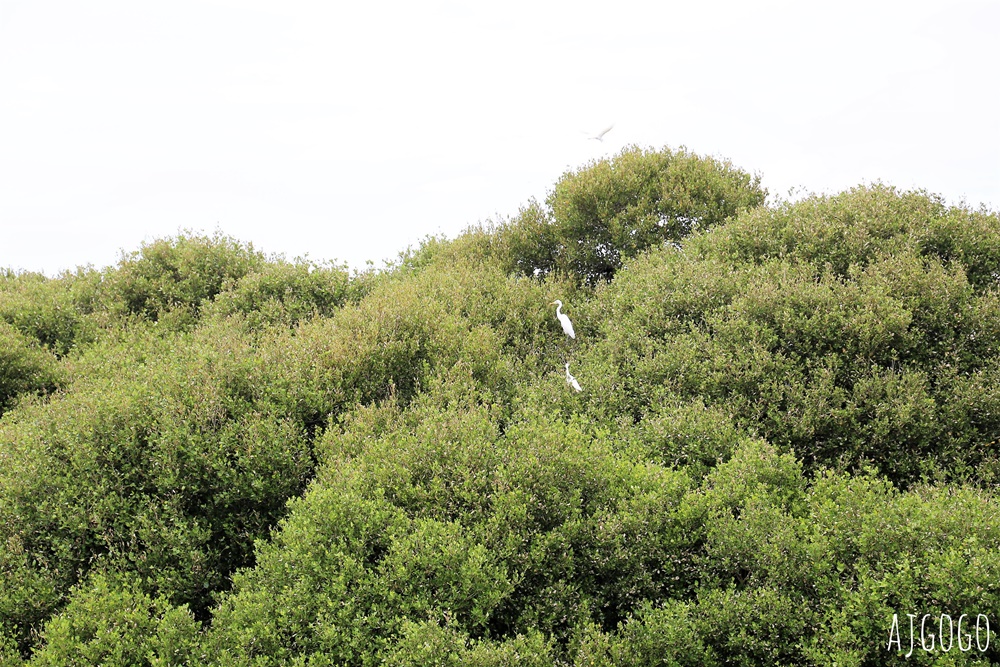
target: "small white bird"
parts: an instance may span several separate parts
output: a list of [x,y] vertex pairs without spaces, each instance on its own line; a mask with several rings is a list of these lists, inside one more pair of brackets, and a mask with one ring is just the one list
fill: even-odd
[[603,137],[615,126],[612,124],[595,135],[589,137],[589,139],[596,140],[603,143]]
[[552,305],[557,305],[557,309],[556,316],[561,324],[563,330],[570,338],[575,339],[575,333],[573,325],[568,316],[561,313],[562,304],[561,300],[555,300],[549,304]]
[[567,382],[577,393],[582,391],[581,387],[576,379],[570,374],[568,361],[565,365],[566,378]]

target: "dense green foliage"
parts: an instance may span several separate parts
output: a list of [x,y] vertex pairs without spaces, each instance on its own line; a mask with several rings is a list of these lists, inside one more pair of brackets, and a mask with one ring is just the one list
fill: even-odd
[[18,396],[31,392],[49,392],[57,386],[59,373],[55,359],[52,355],[5,322],[0,321],[0,415],[13,405]]
[[152,598],[141,591],[141,587],[127,577],[120,577],[123,581],[114,581],[102,574],[97,574],[85,585],[78,588],[67,607],[46,625],[43,639],[44,647],[34,655],[32,663],[49,666],[80,665],[105,665],[109,667],[128,667],[190,664],[197,657],[199,625],[186,609],[173,607],[161,597]]
[[201,305],[240,279],[265,266],[264,255],[231,239],[219,236],[210,239],[194,236],[180,235],[174,240],[160,240],[143,246],[141,250],[124,257],[117,270],[108,276],[106,290],[108,297],[107,304],[113,311],[143,316],[154,320],[173,309],[181,308],[197,312]]
[[0,321],[7,323],[59,356],[65,355],[78,343],[92,342],[95,331],[92,317],[101,277],[94,272],[84,269],[74,274],[66,273],[57,280],[48,280],[42,275],[29,273],[17,274],[9,272],[0,277]]
[[762,204],[767,193],[759,187],[760,179],[734,167],[729,162],[697,156],[684,150],[645,150],[632,146],[609,160],[596,161],[577,171],[565,173],[547,199],[547,211],[534,202],[527,207],[500,232],[498,240],[505,246],[510,267],[526,275],[544,275],[554,270],[573,275],[592,284],[611,279],[627,260],[649,248],[680,240],[694,231],[707,229],[742,211]]
[[[146,245],[104,270],[83,269],[54,278],[6,272],[0,283],[0,665],[759,665],[987,664],[1000,658],[996,638],[987,651],[917,651],[909,658],[908,614],[1000,616],[1000,453],[1000,216],[879,185],[767,206],[758,179],[720,161],[682,152],[630,150],[562,176],[544,207],[534,202],[513,219],[448,240],[432,239],[382,271],[351,275],[340,266],[272,258],[228,237],[186,234]],[[558,297],[575,324],[577,340],[565,338],[549,304]],[[900,616],[902,653],[887,649],[893,615]],[[584,389],[578,394],[565,384],[566,361]]]
[[997,482],[999,458],[991,444],[1000,432],[1000,302],[995,279],[985,268],[1000,260],[1000,228],[995,215],[947,209],[930,197],[875,187],[772,209],[758,209],[709,234],[692,237],[682,253],[666,247],[641,259],[602,293],[604,336],[588,353],[604,389],[590,395],[616,395],[613,412],[640,418],[671,394],[716,405],[733,416],[735,423],[801,455],[810,466],[858,466],[869,462],[893,481],[906,485],[923,477]]

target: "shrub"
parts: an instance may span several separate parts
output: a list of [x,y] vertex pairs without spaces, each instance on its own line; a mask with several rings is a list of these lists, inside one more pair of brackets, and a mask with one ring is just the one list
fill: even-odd
[[[795,460],[759,443],[747,443],[683,499],[680,509],[702,540],[691,577],[697,583],[692,594],[672,599],[652,599],[637,608],[614,630],[585,626],[572,652],[578,665],[654,664],[888,664],[908,651],[908,636],[898,657],[886,649],[893,613],[908,624],[907,613],[933,614],[994,613],[997,608],[998,528],[994,498],[974,489],[921,487],[904,493],[870,473],[851,475],[824,472],[808,483]],[[956,664],[981,664],[996,657],[995,646],[988,653],[962,655]],[[943,654],[921,654],[918,649],[916,664],[935,664]]]
[[400,667],[446,666],[501,667],[545,667],[555,665],[551,646],[539,632],[517,637],[508,641],[472,640],[462,632],[430,622],[417,623],[405,622],[403,628],[402,637],[387,657],[385,664]]
[[67,272],[55,279],[48,279],[38,274],[12,274],[0,279],[0,322],[7,322],[23,334],[35,339],[42,345],[58,356],[63,356],[76,346],[93,341],[97,334],[97,324],[89,315],[94,309],[100,275],[90,269],[81,269],[74,273]]
[[[228,574],[249,561],[254,539],[264,536],[284,509],[285,500],[301,491],[312,471],[311,449],[303,425],[271,410],[267,401],[242,393],[255,377],[267,377],[252,347],[228,331],[206,329],[198,336],[133,338],[123,348],[111,344],[92,348],[89,354],[105,363],[103,370],[78,379],[72,390],[46,404],[26,405],[8,414],[0,424],[4,463],[0,468],[0,608],[0,620],[16,630],[23,642],[42,620],[62,605],[69,590],[95,563],[136,574],[150,593],[161,594],[176,604],[187,604],[204,619],[213,593],[228,586]],[[81,369],[92,361],[86,356],[80,362]]]
[[16,642],[7,634],[2,626],[0,626],[0,667],[21,667],[23,662],[17,648]]
[[902,191],[890,186],[877,184],[869,186],[859,186],[832,196],[815,195],[798,202],[747,211],[729,224],[711,234],[693,238],[688,250],[732,264],[755,263],[782,258],[826,268],[843,277],[854,265],[862,267],[892,255],[913,254],[922,258],[937,260],[946,267],[959,266],[978,293],[997,285],[996,267],[1000,261],[1000,214],[983,210],[974,211],[964,206],[947,207],[941,198],[923,191]]
[[537,201],[532,200],[511,219],[497,226],[491,237],[495,237],[495,241],[491,244],[493,253],[500,257],[508,271],[520,275],[532,277],[545,277],[559,267],[560,248],[567,242],[551,218],[550,211]]
[[143,245],[140,250],[123,256],[116,268],[106,273],[103,288],[103,302],[106,308],[118,315],[136,315],[155,320],[171,309],[187,307],[196,313],[203,304],[247,275],[265,265],[265,257],[252,247],[220,234],[210,237],[182,233],[172,239],[161,239]]
[[[552,425],[539,418],[506,428],[502,437],[490,408],[476,404],[476,395],[444,386],[420,395],[405,411],[393,403],[361,410],[322,438],[323,468],[311,491],[293,509],[272,543],[260,547],[257,567],[240,575],[215,617],[209,643],[213,651],[225,651],[234,660],[262,660],[264,665],[314,655],[355,665],[383,659],[412,661],[415,650],[426,660],[472,660],[474,656],[509,655],[509,643],[540,633],[565,643],[578,623],[596,620],[609,628],[640,602],[691,585],[687,532],[673,517],[688,484],[686,476],[620,459],[607,445],[569,426]],[[419,629],[433,648],[399,638]],[[542,642],[529,654],[546,661],[549,653]],[[431,618],[448,630],[420,624]]]
[[[424,388],[449,377],[468,383],[480,401],[505,405],[513,380],[513,363],[498,335],[517,343],[527,331],[526,357],[552,324],[547,322],[544,290],[537,284],[459,265],[450,271],[413,273],[377,286],[357,303],[291,328],[284,326],[245,332],[220,315],[179,334],[161,325],[174,310],[162,312],[157,323],[138,321],[106,331],[99,343],[65,361],[76,381],[72,390],[52,404],[32,406],[14,414],[0,434],[9,445],[8,468],[0,472],[0,504],[5,538],[15,539],[32,558],[4,555],[13,564],[0,573],[6,585],[20,579],[47,593],[34,596],[19,588],[2,615],[25,638],[64,603],[70,587],[96,562],[138,576],[148,594],[162,594],[174,604],[187,604],[204,620],[212,594],[227,587],[230,572],[249,562],[253,540],[262,537],[284,509],[284,502],[302,489],[313,471],[312,439],[341,414],[358,406],[389,399],[404,406]],[[510,314],[508,304],[531,314],[526,320]]]
[[351,286],[347,272],[344,268],[335,266],[324,266],[304,261],[289,263],[282,261],[275,261],[241,278],[229,290],[219,293],[207,310],[218,316],[227,316],[239,312],[253,329],[261,329],[277,324],[292,326],[315,315],[329,318],[351,295]]
[[[606,368],[600,383],[611,388],[618,415],[625,411],[638,421],[671,396],[698,401],[731,414],[736,426],[799,453],[809,467],[835,465],[855,469],[871,462],[896,482],[907,484],[924,477],[974,478],[989,484],[997,475],[997,458],[979,445],[1000,438],[1000,406],[990,380],[997,369],[1000,333],[996,324],[1000,297],[995,289],[984,290],[969,281],[962,262],[926,253],[916,231],[941,218],[953,226],[961,211],[944,210],[928,197],[875,188],[817,201],[807,200],[772,213],[757,209],[692,240],[683,254],[666,247],[632,263],[595,301],[605,308],[600,340],[581,363]],[[970,230],[984,231],[977,215],[969,214]]]
[[526,207],[511,221],[499,229],[510,268],[530,276],[559,270],[592,284],[611,279],[626,261],[647,249],[678,241],[697,229],[708,229],[741,211],[763,204],[767,192],[759,187],[760,179],[734,167],[729,162],[695,155],[684,150],[644,150],[632,145],[613,158],[593,162],[577,171],[564,174],[546,200],[548,211],[543,211],[535,202]]
[[58,386],[61,376],[54,357],[46,351],[42,349],[5,322],[0,321],[0,415],[13,406],[18,396],[25,393],[50,392]]
[[117,581],[96,573],[87,583],[76,588],[66,609],[47,623],[42,634],[42,644],[32,657],[31,664],[40,666],[101,665],[127,667],[158,667],[188,665],[197,654],[200,626],[184,607],[173,607],[162,597],[151,597],[142,592],[141,586],[127,578]]

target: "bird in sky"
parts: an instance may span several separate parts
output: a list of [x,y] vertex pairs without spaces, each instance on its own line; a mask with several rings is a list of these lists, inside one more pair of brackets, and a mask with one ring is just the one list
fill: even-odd
[[575,333],[573,325],[568,316],[561,313],[562,304],[561,300],[555,300],[549,304],[552,305],[557,305],[556,316],[560,323],[565,334],[575,340]]
[[603,137],[615,126],[612,124],[595,135],[589,137],[589,139],[596,140],[603,143]]
[[568,361],[565,365],[566,378],[567,382],[577,393],[582,391],[581,387],[575,377],[570,374]]

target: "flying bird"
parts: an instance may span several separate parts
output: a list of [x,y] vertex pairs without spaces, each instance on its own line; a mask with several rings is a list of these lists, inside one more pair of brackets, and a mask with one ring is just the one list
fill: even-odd
[[568,361],[565,365],[566,378],[567,382],[577,393],[582,391],[581,387],[575,377],[570,374]]
[[603,143],[603,137],[615,126],[612,124],[595,135],[589,137],[589,139],[596,140]]
[[575,333],[573,325],[568,316],[561,313],[562,304],[561,300],[555,300],[549,304],[552,305],[557,305],[556,316],[560,323],[565,334],[575,340]]

